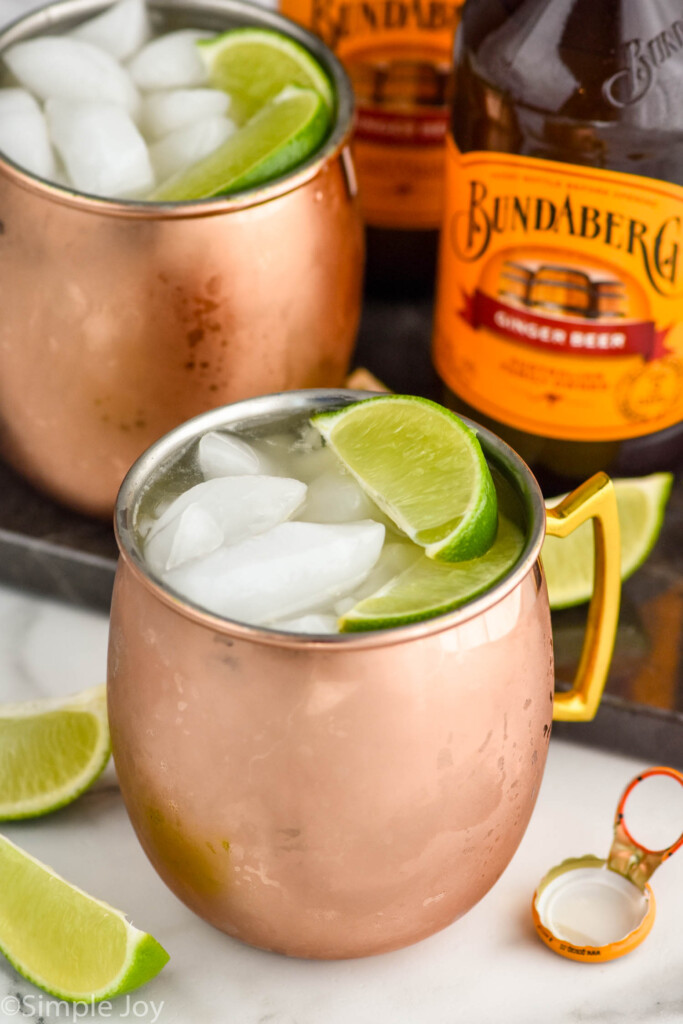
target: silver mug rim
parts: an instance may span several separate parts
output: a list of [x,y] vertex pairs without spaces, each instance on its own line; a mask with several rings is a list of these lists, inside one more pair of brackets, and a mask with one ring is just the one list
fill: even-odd
[[478,616],[509,595],[536,566],[545,534],[545,505],[540,488],[532,472],[517,453],[491,431],[464,416],[460,418],[476,431],[486,455],[513,485],[523,505],[528,522],[526,543],[520,559],[496,584],[479,597],[451,612],[414,623],[373,631],[330,635],[296,634],[269,628],[253,626],[213,614],[169,589],[147,567],[135,539],[134,524],[140,502],[148,482],[163,463],[175,453],[184,450],[204,432],[271,418],[274,413],[283,414],[335,408],[372,396],[371,392],[345,389],[307,389],[277,393],[241,400],[200,414],[174,428],[148,448],[130,468],[120,487],[114,510],[114,530],[121,557],[147,589],[178,613],[201,624],[215,632],[267,645],[297,649],[323,645],[331,651],[391,646],[444,632]]

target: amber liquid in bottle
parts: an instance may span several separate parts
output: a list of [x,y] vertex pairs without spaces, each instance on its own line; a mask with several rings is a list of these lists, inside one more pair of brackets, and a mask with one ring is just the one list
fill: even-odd
[[[674,0],[467,0],[456,41],[454,74],[455,96],[451,129],[459,153],[491,151],[609,170],[683,186],[683,7]],[[452,404],[502,435],[546,478],[574,480],[601,468],[620,475],[634,475],[677,466],[683,459],[683,424],[679,421],[665,429],[624,440],[594,441],[550,438],[517,429],[486,416],[451,393]],[[580,282],[569,280],[568,301],[588,302]],[[599,300],[618,308],[620,291],[613,289]],[[513,266],[510,284],[519,290],[524,284]]]
[[[451,84],[451,65],[445,54],[407,49],[403,51],[389,47],[346,63],[360,113],[359,136],[376,110],[381,116],[411,113],[442,119],[449,106]],[[373,213],[370,209],[366,232],[366,289],[369,293],[390,297],[431,295],[435,283],[438,237],[438,212],[433,215],[434,226],[414,228],[391,225],[376,226],[371,223]],[[415,177],[424,176],[425,167],[418,168],[413,174],[407,166],[404,174],[396,174],[383,185],[392,195],[399,225],[402,212],[415,201]],[[399,144],[394,151],[395,162],[412,161]],[[361,179],[373,157],[360,158]],[[436,194],[441,192],[442,183],[440,179],[426,186]],[[363,147],[362,137],[356,147]]]
[[342,61],[351,79],[356,99],[356,129],[352,148],[360,189],[360,202],[367,229],[366,288],[368,292],[399,298],[431,295],[434,290],[438,237],[442,211],[444,144],[449,119],[453,38],[464,0],[279,0],[280,11],[318,34]]

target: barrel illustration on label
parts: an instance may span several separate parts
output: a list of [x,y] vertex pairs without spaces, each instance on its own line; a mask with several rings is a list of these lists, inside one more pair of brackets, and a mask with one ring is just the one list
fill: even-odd
[[435,338],[435,362],[447,385],[466,402],[491,417],[526,432],[562,439],[615,440],[643,435],[679,422],[683,413],[683,273],[679,271],[683,224],[679,211],[683,190],[606,172],[500,154],[460,154],[449,139],[449,190],[441,254],[441,276]]
[[604,279],[600,270],[586,266],[576,267],[543,262],[544,258],[555,259],[556,253],[541,253],[535,258],[520,251],[517,259],[505,259],[499,278],[499,294],[522,304],[525,308],[543,310],[551,313],[597,320],[625,316],[628,298],[624,284],[617,279]]
[[[674,406],[683,386],[682,368],[677,360],[665,361],[667,329],[657,331],[643,288],[633,279],[619,280],[608,266],[572,265],[572,253],[560,251],[524,249],[496,256],[484,270],[479,288],[467,300],[464,317],[473,328],[487,328],[501,338],[555,354],[607,357],[640,356],[644,364],[615,378],[615,401],[625,419],[634,423],[649,422],[653,415],[664,415]],[[568,400],[563,393],[550,390],[545,395],[546,401],[553,404]]]

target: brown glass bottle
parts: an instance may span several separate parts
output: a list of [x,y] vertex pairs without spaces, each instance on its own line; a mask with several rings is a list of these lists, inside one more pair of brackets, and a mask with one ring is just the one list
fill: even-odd
[[[459,154],[497,153],[529,158],[527,179],[533,183],[534,160],[620,172],[683,187],[683,10],[676,0],[467,0],[455,48],[452,140]],[[640,436],[623,437],[616,425],[612,435],[591,441],[577,411],[577,437],[566,427],[554,433],[548,409],[548,431],[519,428],[525,416],[488,415],[476,402],[464,402],[455,369],[448,382],[455,405],[507,438],[538,471],[573,480],[601,468],[620,475],[644,473],[680,464],[683,457],[683,428],[680,398],[674,398],[678,410],[664,429],[649,430],[643,419]],[[603,314],[616,324],[624,286],[609,273],[597,285],[590,270],[583,276],[556,264],[563,261],[515,260],[520,232],[511,240],[507,270],[509,302],[519,306],[523,291],[529,316],[523,327],[533,338],[551,336],[551,328],[543,325],[545,316],[593,317],[599,328]],[[450,342],[444,339],[445,307],[453,304],[458,284],[449,270],[444,238],[441,261],[435,354]],[[605,234],[591,246],[601,270],[609,247],[637,251],[639,229],[632,220],[628,235]],[[617,194],[621,183],[608,184],[598,222],[627,225],[629,181],[623,180],[620,214],[608,214],[608,194]],[[667,399],[683,384],[683,366],[680,346],[665,362]],[[560,226],[568,235],[582,232],[572,210],[574,179],[568,185],[569,218]],[[505,320],[508,299],[503,295],[500,308],[490,302],[492,322],[517,325],[517,320]],[[683,269],[669,265],[672,289],[683,296]],[[523,214],[540,216],[538,202],[526,197],[517,199]],[[683,261],[678,238],[674,242],[668,227],[669,260]],[[614,333],[626,347],[639,343],[623,330]],[[683,302],[678,301],[678,316],[666,330],[683,321]],[[522,358],[514,371],[534,376]],[[584,222],[584,250],[590,234]],[[543,308],[544,297],[556,311]]]
[[[448,115],[451,81],[451,67],[448,50],[438,56],[433,52],[403,45],[367,54],[361,52],[360,59],[346,62],[359,110],[354,149],[361,189],[369,194],[364,210],[366,222],[366,292],[391,298],[418,297],[432,294],[435,286],[441,195],[443,183],[437,160],[443,145],[443,134],[430,142],[422,152],[389,137],[382,148],[381,140],[373,136],[373,123],[392,125],[386,118],[396,118],[396,129],[423,123],[439,126],[443,132]],[[393,173],[382,173],[393,162]],[[425,210],[425,190],[430,197]],[[412,227],[415,218],[421,223]]]
[[397,298],[432,294],[435,282],[436,256],[442,209],[444,141],[449,117],[452,44],[463,0],[279,0],[280,11],[317,33],[335,52],[349,72],[356,98],[356,129],[352,148],[360,189],[360,202],[367,228],[366,291]]

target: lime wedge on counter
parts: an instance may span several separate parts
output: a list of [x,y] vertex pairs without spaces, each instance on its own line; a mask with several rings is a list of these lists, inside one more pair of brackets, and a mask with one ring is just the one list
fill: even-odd
[[287,85],[296,85],[313,90],[320,96],[330,114],[335,101],[332,85],[324,70],[305,48],[290,38],[273,31],[253,28],[241,28],[226,32],[211,39],[198,41],[198,49],[209,73],[209,85],[231,94],[231,114],[240,124],[249,119]]
[[[667,501],[672,487],[673,477],[671,473],[657,473],[646,477],[613,480],[618,509],[621,539],[621,578],[625,579],[641,566],[650,553],[660,533]],[[542,561],[546,577],[551,608],[556,609],[566,608],[589,601],[593,590],[593,532],[591,523],[585,523],[565,539],[546,537],[542,550]],[[562,496],[545,500],[550,508],[561,501]]]
[[110,752],[109,732],[107,723],[105,686],[97,686],[65,700],[44,700],[15,704],[0,705],[0,820],[12,820],[45,814],[69,803],[89,787],[106,766]]
[[419,397],[388,395],[369,399],[335,410],[314,414],[311,421],[366,492],[395,524],[432,559],[447,562],[467,560],[483,555],[494,541],[497,525],[497,498],[492,478],[476,435],[454,414],[433,402]]
[[72,1001],[98,1001],[131,991],[154,977],[169,959],[168,954],[153,937],[134,928],[119,911],[81,891],[4,837],[0,835],[0,950],[24,978],[59,998]]
[[232,193],[255,186],[285,173],[301,163],[319,147],[328,132],[329,116],[327,108],[316,92],[288,85],[243,127],[239,129],[220,146],[206,157],[162,183],[148,198],[155,201],[182,201]]
[[450,564],[436,562],[422,555],[410,566],[381,589],[358,603],[339,620],[339,628],[342,633],[381,629],[405,625],[452,611],[489,589],[513,567],[523,550],[525,539],[523,531],[506,517],[501,515],[495,542],[481,558]]

